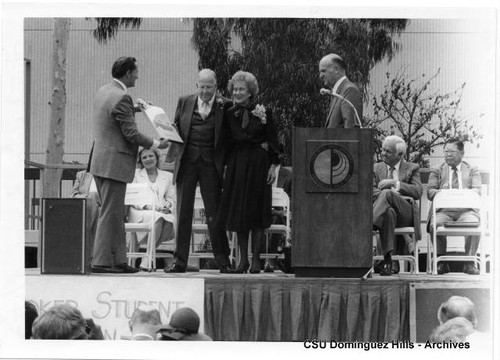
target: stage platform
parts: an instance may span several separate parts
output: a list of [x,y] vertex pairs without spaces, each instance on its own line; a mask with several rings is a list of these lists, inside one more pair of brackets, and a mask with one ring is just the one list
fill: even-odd
[[318,278],[297,278],[293,275],[281,272],[254,274],[221,274],[215,270],[204,270],[179,274],[166,274],[161,269],[151,273],[143,272],[127,275],[94,274],[86,275],[41,275],[39,269],[26,269],[27,284],[40,278],[53,279],[55,285],[62,277],[78,283],[79,279],[96,284],[104,280],[111,285],[116,276],[116,283],[130,279],[149,283],[160,289],[167,279],[176,279],[187,285],[191,280],[203,282],[204,332],[217,341],[303,341],[307,339],[346,341],[402,341],[406,340],[423,341],[433,328],[438,325],[436,315],[439,305],[451,295],[469,296],[477,306],[480,329],[488,330],[490,323],[489,311],[491,278],[489,274],[477,276],[455,273],[435,276],[424,274],[400,274],[384,278],[377,274],[368,279]]

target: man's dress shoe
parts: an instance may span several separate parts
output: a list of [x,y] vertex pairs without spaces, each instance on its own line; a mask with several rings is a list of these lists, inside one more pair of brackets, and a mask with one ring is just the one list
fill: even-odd
[[165,267],[164,272],[169,273],[185,273],[186,271],[186,269],[177,264],[173,264],[170,268],[166,268]]
[[124,263],[122,264],[120,264],[116,265],[116,268],[120,269],[122,273],[136,273],[140,271],[139,269],[128,265],[129,264]]
[[120,269],[116,267],[100,266],[91,266],[91,272],[94,273],[115,273],[115,274],[119,273],[123,273],[123,270]]
[[450,272],[450,270],[448,264],[444,262],[439,262],[437,266],[437,274],[445,274]]
[[479,275],[480,273],[479,269],[478,269],[474,263],[466,263],[464,266],[463,272],[470,275]]
[[391,276],[392,274],[392,261],[390,260],[388,261],[384,261],[384,262],[380,270],[380,275],[383,276]]

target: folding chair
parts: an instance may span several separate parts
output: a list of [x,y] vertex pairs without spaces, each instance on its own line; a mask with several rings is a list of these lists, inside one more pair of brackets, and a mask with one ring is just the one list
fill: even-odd
[[[396,236],[400,235],[406,237],[410,237],[413,244],[414,251],[414,255],[409,254],[405,255],[393,255],[392,258],[393,261],[403,261],[408,263],[410,267],[410,273],[419,274],[418,263],[419,256],[417,244],[418,240],[415,235],[415,229],[413,225],[408,227],[403,227],[395,228],[394,234]],[[420,200],[415,200],[413,198],[405,196],[405,200],[409,201],[413,207],[414,202],[417,201],[418,206],[420,210]],[[373,261],[379,261],[384,260],[384,255],[373,255]],[[420,227],[420,224],[416,225]]]
[[[127,256],[129,259],[129,265],[132,265],[133,259],[146,256],[148,263],[148,272],[156,271],[156,257],[171,257],[171,254],[156,254],[155,232],[156,212],[153,211],[149,222],[133,223],[129,222],[125,223],[125,231],[131,233],[128,244]],[[152,209],[155,209],[156,205],[156,196],[147,183],[131,183],[127,185],[125,200],[125,205],[135,205],[142,206],[145,204],[151,205]],[[139,251],[137,236],[136,232],[148,232],[147,244],[145,253]]]
[[196,252],[195,245],[196,247],[196,242],[195,235],[200,235],[205,238],[210,236],[209,232],[203,200],[201,194],[200,188],[198,186],[196,189],[194,206],[193,215],[192,232],[191,239],[191,252],[190,259],[213,258],[213,252]]
[[433,226],[433,231],[432,266],[433,264],[432,274],[437,275],[437,265],[439,261],[473,261],[480,264],[480,273],[484,272],[485,266],[485,255],[483,249],[483,241],[480,240],[480,259],[475,255],[451,255],[437,256],[437,235],[450,236],[467,236],[472,235],[479,236],[483,236],[483,221],[480,221],[477,225],[472,227],[468,226],[458,226],[461,224],[456,222],[456,226],[451,227],[443,226],[436,227],[436,217],[437,209],[453,208],[474,209],[478,209],[480,218],[483,219],[482,215],[483,209],[481,196],[475,191],[468,189],[445,189],[438,192],[434,198],[432,206]]
[[278,257],[283,257],[283,254],[274,253],[268,253],[268,248],[269,236],[273,234],[281,234],[285,236],[285,241],[289,241],[291,232],[291,228],[290,224],[291,220],[290,201],[287,193],[281,188],[272,187],[272,208],[281,208],[284,214],[285,220],[285,224],[271,224],[270,228],[266,229],[266,253],[260,255],[265,258]]
[[[268,245],[269,235],[274,234],[283,234],[287,242],[290,239],[291,229],[290,225],[291,221],[290,200],[286,192],[281,188],[272,187],[272,208],[282,208],[286,217],[285,224],[271,224],[270,228],[266,229],[265,233],[266,237],[266,254],[261,254],[261,258],[283,258],[284,254],[274,253],[267,253]],[[237,249],[237,236],[235,232],[233,232],[230,237],[231,241],[231,258],[239,262],[240,255]],[[253,256],[250,250],[248,253],[249,257]],[[249,251],[251,248],[251,243],[249,240]]]

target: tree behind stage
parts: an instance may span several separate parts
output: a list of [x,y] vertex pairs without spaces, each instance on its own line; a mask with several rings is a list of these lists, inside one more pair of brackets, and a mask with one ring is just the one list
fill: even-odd
[[193,20],[193,44],[199,55],[199,68],[211,68],[218,74],[218,89],[227,95],[227,81],[233,73],[240,69],[253,73],[258,79],[260,91],[258,101],[271,108],[277,124],[280,141],[285,144],[285,164],[291,164],[291,130],[293,126],[306,127],[317,127],[323,125],[328,105],[328,99],[319,95],[319,91],[322,86],[318,76],[318,62],[325,54],[334,53],[341,55],[347,64],[347,77],[356,83],[364,93],[370,81],[369,73],[375,64],[386,58],[390,60],[400,46],[394,39],[404,30],[408,23],[406,19],[343,19],[237,18],[225,19],[199,18]]

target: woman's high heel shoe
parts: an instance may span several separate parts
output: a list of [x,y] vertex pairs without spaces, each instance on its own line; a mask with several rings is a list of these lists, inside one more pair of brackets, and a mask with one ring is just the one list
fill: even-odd
[[249,262],[244,262],[246,263],[242,263],[238,264],[237,268],[235,269],[233,273],[241,274],[243,273],[247,273],[247,272],[249,268],[250,267]]

